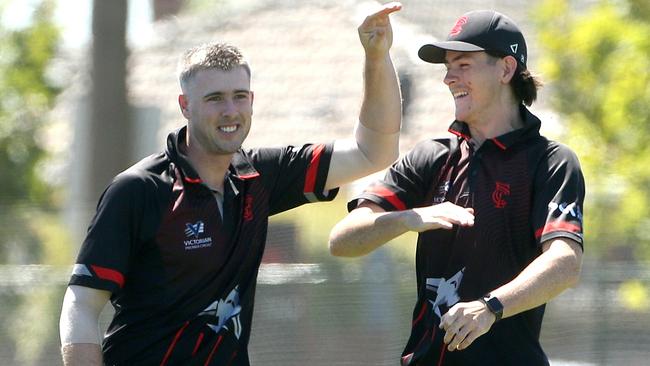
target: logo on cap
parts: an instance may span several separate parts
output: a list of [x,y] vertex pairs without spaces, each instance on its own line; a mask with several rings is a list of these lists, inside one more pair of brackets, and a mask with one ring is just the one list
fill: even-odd
[[512,51],[512,52],[516,54],[518,49],[518,44],[514,44],[510,45],[510,47]]
[[461,33],[462,31],[462,26],[466,24],[468,20],[468,16],[463,16],[458,19],[450,32],[449,36],[455,36]]

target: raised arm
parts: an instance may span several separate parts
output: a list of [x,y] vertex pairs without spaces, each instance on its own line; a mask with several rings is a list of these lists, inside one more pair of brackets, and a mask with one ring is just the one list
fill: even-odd
[[389,15],[401,9],[401,3],[394,2],[384,5],[381,10],[367,17],[358,29],[359,37],[365,51],[364,82],[364,94],[358,123],[355,127],[355,140],[339,140],[335,142],[329,173],[325,189],[330,189],[385,168],[397,158],[399,153],[399,132],[401,121],[401,96],[395,70],[389,52],[393,39],[393,35]]
[[99,366],[103,365],[100,344],[100,338],[98,321],[100,313],[110,297],[110,292],[80,286],[70,285],[65,294],[59,323],[63,362],[65,366]]
[[394,238],[409,231],[419,232],[436,229],[452,229],[453,225],[470,226],[474,223],[473,209],[461,207],[448,202],[431,206],[400,211],[386,212],[378,205],[364,200],[357,208],[352,211],[331,230],[329,241],[330,254],[337,256],[355,257],[365,255]]

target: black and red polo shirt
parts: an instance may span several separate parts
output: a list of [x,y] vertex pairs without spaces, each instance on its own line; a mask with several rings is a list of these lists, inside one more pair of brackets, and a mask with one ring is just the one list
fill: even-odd
[[324,191],[333,145],[307,145],[295,147],[241,150],[235,154],[226,177],[222,217],[213,193],[202,181],[179,148],[186,137],[185,127],[168,135],[166,152],[146,158],[117,176],[102,195],[80,252],[69,284],[111,291],[111,302],[116,311],[102,345],[105,365],[249,365],[247,348],[251,327],[256,279],[265,244],[269,216],[313,201],[333,200],[338,190]]
[[391,167],[383,180],[373,184],[348,205],[352,210],[360,200],[368,200],[377,204],[387,211],[405,210],[449,201],[462,206],[475,208],[475,222],[473,227],[456,227],[452,230],[432,230],[419,234],[416,255],[418,298],[413,314],[412,332],[402,356],[402,365],[547,365],[548,361],[538,341],[545,307],[539,307],[502,320],[465,350],[446,353],[443,342],[444,334],[438,327],[442,315],[457,302],[472,301],[510,281],[541,253],[541,243],[556,238],[567,238],[582,244],[582,209],[585,191],[584,180],[577,157],[567,146],[546,139],[539,134],[540,120],[522,106],[521,111],[525,123],[524,127],[486,141],[475,151],[469,142],[470,134],[467,124],[455,121],[449,131],[458,137],[423,141]]

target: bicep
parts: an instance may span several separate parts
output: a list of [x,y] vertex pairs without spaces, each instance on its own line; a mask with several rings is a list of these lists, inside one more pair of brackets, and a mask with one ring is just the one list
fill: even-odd
[[542,252],[546,252],[553,249],[553,252],[564,253],[569,255],[578,256],[582,256],[583,251],[582,247],[579,243],[574,240],[567,238],[555,238],[557,239],[548,240],[542,243]]
[[110,291],[100,290],[83,286],[69,285],[64,296],[60,322],[60,334],[62,344],[81,343],[98,343],[98,322],[99,316],[111,295]]
[[549,265],[562,274],[571,279],[572,285],[576,284],[581,271],[583,252],[582,246],[577,241],[567,238],[556,238],[542,242],[542,254],[541,256],[545,258]]
[[371,201],[367,200],[361,200],[358,205],[353,211],[363,212],[363,211],[376,213],[387,212],[381,206]]
[[330,189],[335,188],[350,182],[355,179],[365,176],[366,172],[370,173],[371,163],[367,160],[365,156],[358,148],[355,142],[350,140],[335,140],[331,160],[326,183],[325,189]]

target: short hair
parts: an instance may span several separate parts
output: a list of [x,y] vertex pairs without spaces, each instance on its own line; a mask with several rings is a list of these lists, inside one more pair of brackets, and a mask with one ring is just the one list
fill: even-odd
[[[513,93],[518,102],[530,106],[537,98],[538,89],[542,87],[543,83],[539,77],[532,74],[528,69],[523,67],[518,61],[517,64],[517,68],[510,82]],[[503,58],[507,56],[498,52],[490,51],[485,51],[488,55],[494,58]]]
[[198,72],[202,70],[215,69],[225,71],[229,71],[239,67],[243,67],[250,78],[251,70],[249,64],[238,47],[225,43],[215,43],[203,44],[192,48],[186,51],[181,57],[178,64],[178,76],[182,91],[191,78]]

